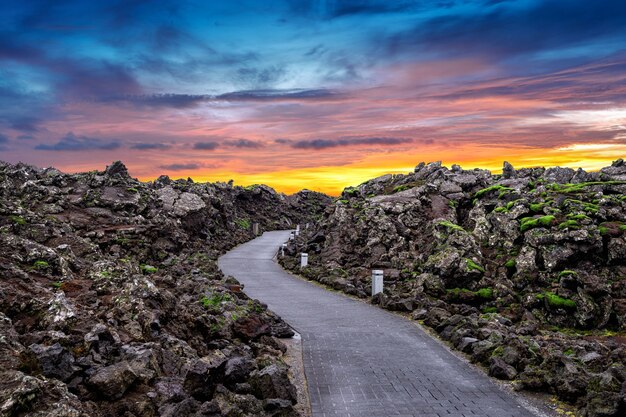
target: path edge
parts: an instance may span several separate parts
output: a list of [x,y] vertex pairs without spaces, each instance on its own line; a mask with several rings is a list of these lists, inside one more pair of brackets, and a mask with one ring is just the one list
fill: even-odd
[[301,335],[294,330],[295,334],[292,338],[281,340],[287,347],[287,351],[284,358],[290,369],[289,374],[290,379],[296,388],[297,394],[297,404],[293,407],[304,417],[312,417],[312,412],[309,389],[304,367],[303,342]]
[[511,385],[503,381],[498,380],[488,375],[483,368],[470,362],[468,358],[461,352],[454,350],[438,337],[428,328],[424,326],[417,321],[410,319],[404,314],[400,312],[388,310],[374,304],[369,303],[367,298],[365,299],[350,295],[314,280],[310,280],[298,274],[296,274],[282,267],[278,261],[278,250],[272,259],[282,270],[294,278],[324,289],[345,298],[378,308],[383,312],[403,319],[408,321],[451,354],[460,360],[467,367],[473,371],[481,373],[486,377],[501,391],[513,397],[521,407],[537,417],[559,417],[563,415],[558,413],[550,404],[547,400],[533,396],[531,392],[525,393],[515,391]]

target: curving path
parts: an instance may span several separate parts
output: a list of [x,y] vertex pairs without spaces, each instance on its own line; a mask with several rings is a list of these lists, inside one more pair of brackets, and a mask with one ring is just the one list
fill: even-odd
[[244,284],[247,294],[264,302],[303,336],[304,364],[314,417],[330,416],[351,417],[423,416],[456,417],[530,417],[534,415],[521,406],[514,397],[498,388],[490,379],[461,361],[411,322],[381,309],[325,290],[313,284],[294,277],[282,269],[273,259],[281,243],[287,240],[290,231],[268,232],[230,251],[219,259],[219,266],[224,273],[235,277]]

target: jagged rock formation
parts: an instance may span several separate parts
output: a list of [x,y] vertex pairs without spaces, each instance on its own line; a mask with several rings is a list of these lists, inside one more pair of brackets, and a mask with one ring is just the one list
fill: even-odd
[[288,367],[280,360],[286,348],[278,338],[292,335],[290,328],[262,304],[247,297],[237,281],[220,273],[215,262],[220,253],[255,236],[253,230],[283,229],[319,217],[329,198],[309,191],[286,197],[265,186],[235,187],[230,184],[196,184],[189,180],[173,181],[163,176],[153,183],[143,183],[129,177],[125,165],[116,161],[103,172],[66,175],[52,168],[43,170],[24,165],[0,164],[0,416],[294,416],[295,391],[288,377]]
[[[421,164],[409,175],[387,175],[345,190],[322,222],[290,243],[281,262],[288,268],[349,294],[367,298],[371,289],[371,269],[385,269],[385,292],[372,300],[387,309],[413,312],[412,317],[433,328],[441,337],[485,367],[493,377],[514,381],[516,388],[552,392],[564,401],[577,405],[584,416],[623,416],[626,412],[626,164],[621,160],[598,172],[558,168],[515,169],[505,162],[502,176],[483,170],[464,170],[455,165],[450,170],[439,163]],[[300,272],[298,253],[309,253],[309,266]]]

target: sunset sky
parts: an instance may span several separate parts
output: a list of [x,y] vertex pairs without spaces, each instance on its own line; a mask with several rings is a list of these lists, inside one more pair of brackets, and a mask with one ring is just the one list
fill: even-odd
[[389,172],[408,172],[422,160],[499,170],[506,159],[516,166],[559,165],[596,169],[626,155],[626,1],[441,0],[437,1],[341,0],[141,1],[21,1],[4,0],[0,9],[0,160],[56,167],[68,172],[102,169],[113,160],[123,159],[132,175],[146,181],[163,174],[202,181],[233,180],[238,184],[266,183],[285,193],[307,188],[336,194],[344,187]]

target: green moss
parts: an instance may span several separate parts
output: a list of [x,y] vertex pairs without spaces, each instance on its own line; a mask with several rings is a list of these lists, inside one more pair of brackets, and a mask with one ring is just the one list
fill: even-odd
[[555,216],[551,215],[546,215],[538,218],[532,217],[525,217],[520,220],[520,231],[522,232],[538,227],[547,227],[552,225],[555,220]]
[[552,215],[546,215],[548,216],[543,216],[538,219],[538,224],[541,226],[549,226],[553,224],[555,220],[555,217]]
[[461,295],[462,294],[469,294],[474,295],[476,294],[472,291],[468,289],[464,288],[454,288],[452,289],[446,289],[447,296],[451,299],[458,299]]
[[204,307],[212,309],[217,307],[221,305],[222,303],[227,302],[232,300],[232,297],[228,294],[216,293],[218,294],[214,294],[210,297],[205,296],[201,297],[200,302]]
[[451,208],[454,209],[458,206],[458,202],[455,200],[449,200],[447,204],[449,205],[447,206]]
[[599,210],[599,206],[597,204],[587,203],[583,203],[583,211],[590,214],[597,214]]
[[516,199],[516,200],[511,201],[506,204],[506,208],[507,210],[511,210],[518,201],[520,201],[520,199]]
[[562,193],[579,193],[585,191],[585,188],[588,187],[598,185],[621,185],[626,184],[626,181],[594,181],[592,182],[586,182],[574,184],[554,184],[553,187],[554,190]]
[[351,187],[346,187],[348,188],[344,189],[343,193],[350,196],[355,196],[359,194],[359,190],[357,188]]
[[563,353],[563,354],[567,356],[571,356],[574,355],[574,350],[571,348],[566,349]]
[[486,307],[481,311],[486,314],[492,313],[496,313],[497,312],[497,308],[495,307]]
[[127,191],[133,193],[137,193],[139,192],[137,188],[131,187],[127,188]]
[[243,219],[237,219],[235,222],[240,228],[245,230],[250,229],[251,225],[251,223],[249,219],[245,218]]
[[534,204],[530,204],[530,210],[533,212],[537,213],[542,211],[545,206],[545,203],[532,203]]
[[261,185],[257,184],[253,184],[251,185],[250,185],[242,187],[244,190],[248,191],[252,191],[259,187]]
[[477,291],[476,290],[476,295],[481,298],[486,299],[492,299],[493,297],[493,289],[491,288],[482,288]]
[[576,308],[576,304],[573,300],[561,297],[551,292],[545,292],[544,295],[547,302],[549,306],[560,308],[564,308],[571,309]]
[[481,266],[470,259],[469,258],[465,258],[465,260],[468,270],[473,271],[471,270],[475,270],[484,273],[485,271],[485,269]]
[[10,218],[13,223],[17,225],[24,225],[27,223],[25,219],[23,217],[15,215],[10,216]]
[[586,215],[581,213],[577,213],[575,214],[571,213],[566,215],[566,217],[571,220],[579,221],[592,220]]
[[496,207],[494,210],[494,212],[501,213],[508,213],[509,210],[504,206],[499,206],[501,207]]
[[159,270],[155,267],[150,265],[145,264],[141,264],[140,267],[140,268],[144,273],[148,274],[152,274],[157,272]]
[[42,260],[38,260],[34,262],[33,267],[40,270],[43,269],[45,269],[49,267],[49,263],[45,261]]
[[575,220],[567,220],[567,221],[560,223],[558,227],[562,230],[565,229],[578,229],[579,227],[579,225],[577,221]]
[[515,190],[512,188],[503,186],[499,184],[498,184],[480,190],[475,193],[474,198],[478,199],[491,192],[498,191],[501,195],[502,192],[511,192]]
[[458,225],[449,221],[439,221],[437,224],[437,225],[445,227],[451,230],[465,232],[465,229]]
[[346,199],[339,199],[338,201],[343,204],[347,204],[350,202]]
[[516,260],[515,258],[511,258],[505,263],[505,267],[511,269],[515,268],[516,266]]
[[607,235],[609,232],[609,228],[605,226],[600,226],[599,225],[598,230],[601,236],[602,235]]
[[117,238],[113,241],[117,244],[122,245],[120,246],[125,246],[129,244],[131,242],[129,238]]
[[407,190],[411,188],[409,185],[400,185],[393,188],[392,193],[395,193]]
[[494,349],[491,355],[492,357],[496,357],[501,356],[504,354],[504,347],[502,346],[498,346],[498,347]]
[[57,281],[52,283],[52,287],[56,289],[60,289],[63,285],[63,283],[59,281]]
[[559,278],[569,276],[577,276],[577,274],[575,271],[571,270],[564,270],[560,272],[558,276]]
[[588,214],[595,214],[599,211],[599,207],[597,204],[586,202],[579,200],[575,199],[571,199],[567,198],[563,203],[563,205],[574,206]]

